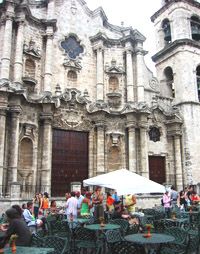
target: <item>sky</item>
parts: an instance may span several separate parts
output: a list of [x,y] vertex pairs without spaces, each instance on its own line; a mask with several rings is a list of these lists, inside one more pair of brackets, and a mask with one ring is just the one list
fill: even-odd
[[161,7],[161,0],[122,0],[124,1],[116,0],[85,0],[89,9],[93,10],[100,6],[103,8],[106,15],[108,19],[108,22],[115,25],[119,25],[123,22],[125,27],[130,26],[134,29],[136,29],[140,32],[147,38],[144,44],[144,50],[146,50],[150,53],[145,57],[145,61],[148,67],[155,73],[154,63],[151,61],[151,57],[155,52],[155,38],[154,25],[149,18]]

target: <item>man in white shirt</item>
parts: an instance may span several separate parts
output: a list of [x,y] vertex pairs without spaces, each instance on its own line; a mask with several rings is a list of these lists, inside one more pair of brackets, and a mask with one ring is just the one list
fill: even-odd
[[77,198],[75,196],[75,192],[71,192],[71,197],[67,200],[66,207],[66,212],[67,218],[69,222],[74,221],[78,220],[77,219],[78,202]]
[[80,194],[79,190],[77,193],[76,191],[76,195],[75,193],[78,203],[78,214],[80,214],[80,211],[83,199],[84,199],[84,196]]

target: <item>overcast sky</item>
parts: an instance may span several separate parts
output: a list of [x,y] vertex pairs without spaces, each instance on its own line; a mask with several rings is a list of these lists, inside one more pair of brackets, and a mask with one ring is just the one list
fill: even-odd
[[147,65],[151,70],[155,72],[154,65],[151,60],[151,56],[155,53],[155,39],[154,35],[155,35],[153,27],[153,23],[151,22],[150,18],[161,6],[161,0],[122,0],[124,1],[116,0],[85,0],[89,8],[92,10],[100,6],[103,8],[109,22],[115,25],[121,25],[121,22],[123,22],[125,26],[132,26],[133,28],[138,30],[147,38],[143,48],[149,52],[149,53],[145,60]]

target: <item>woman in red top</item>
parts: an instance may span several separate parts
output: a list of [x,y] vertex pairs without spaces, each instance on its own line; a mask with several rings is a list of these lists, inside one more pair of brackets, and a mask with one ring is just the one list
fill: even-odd
[[112,197],[112,195],[108,192],[107,191],[107,196],[106,205],[108,212],[113,212],[114,210],[114,201],[115,201]]
[[46,215],[47,215],[47,212],[49,208],[49,197],[47,192],[44,192],[42,203],[41,205],[43,205],[41,207],[43,211],[43,214]]

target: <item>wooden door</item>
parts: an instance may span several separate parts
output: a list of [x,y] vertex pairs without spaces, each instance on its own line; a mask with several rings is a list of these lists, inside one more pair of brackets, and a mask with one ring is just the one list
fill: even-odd
[[88,178],[88,133],[86,132],[65,131],[63,130],[53,129],[53,134],[52,157],[52,167],[51,188],[51,192],[53,197],[60,196],[64,196],[65,192],[70,191],[70,182],[82,182],[83,180]]
[[158,183],[163,184],[165,182],[166,182],[165,165],[165,157],[159,156],[149,156],[149,176],[150,180],[154,181]]

